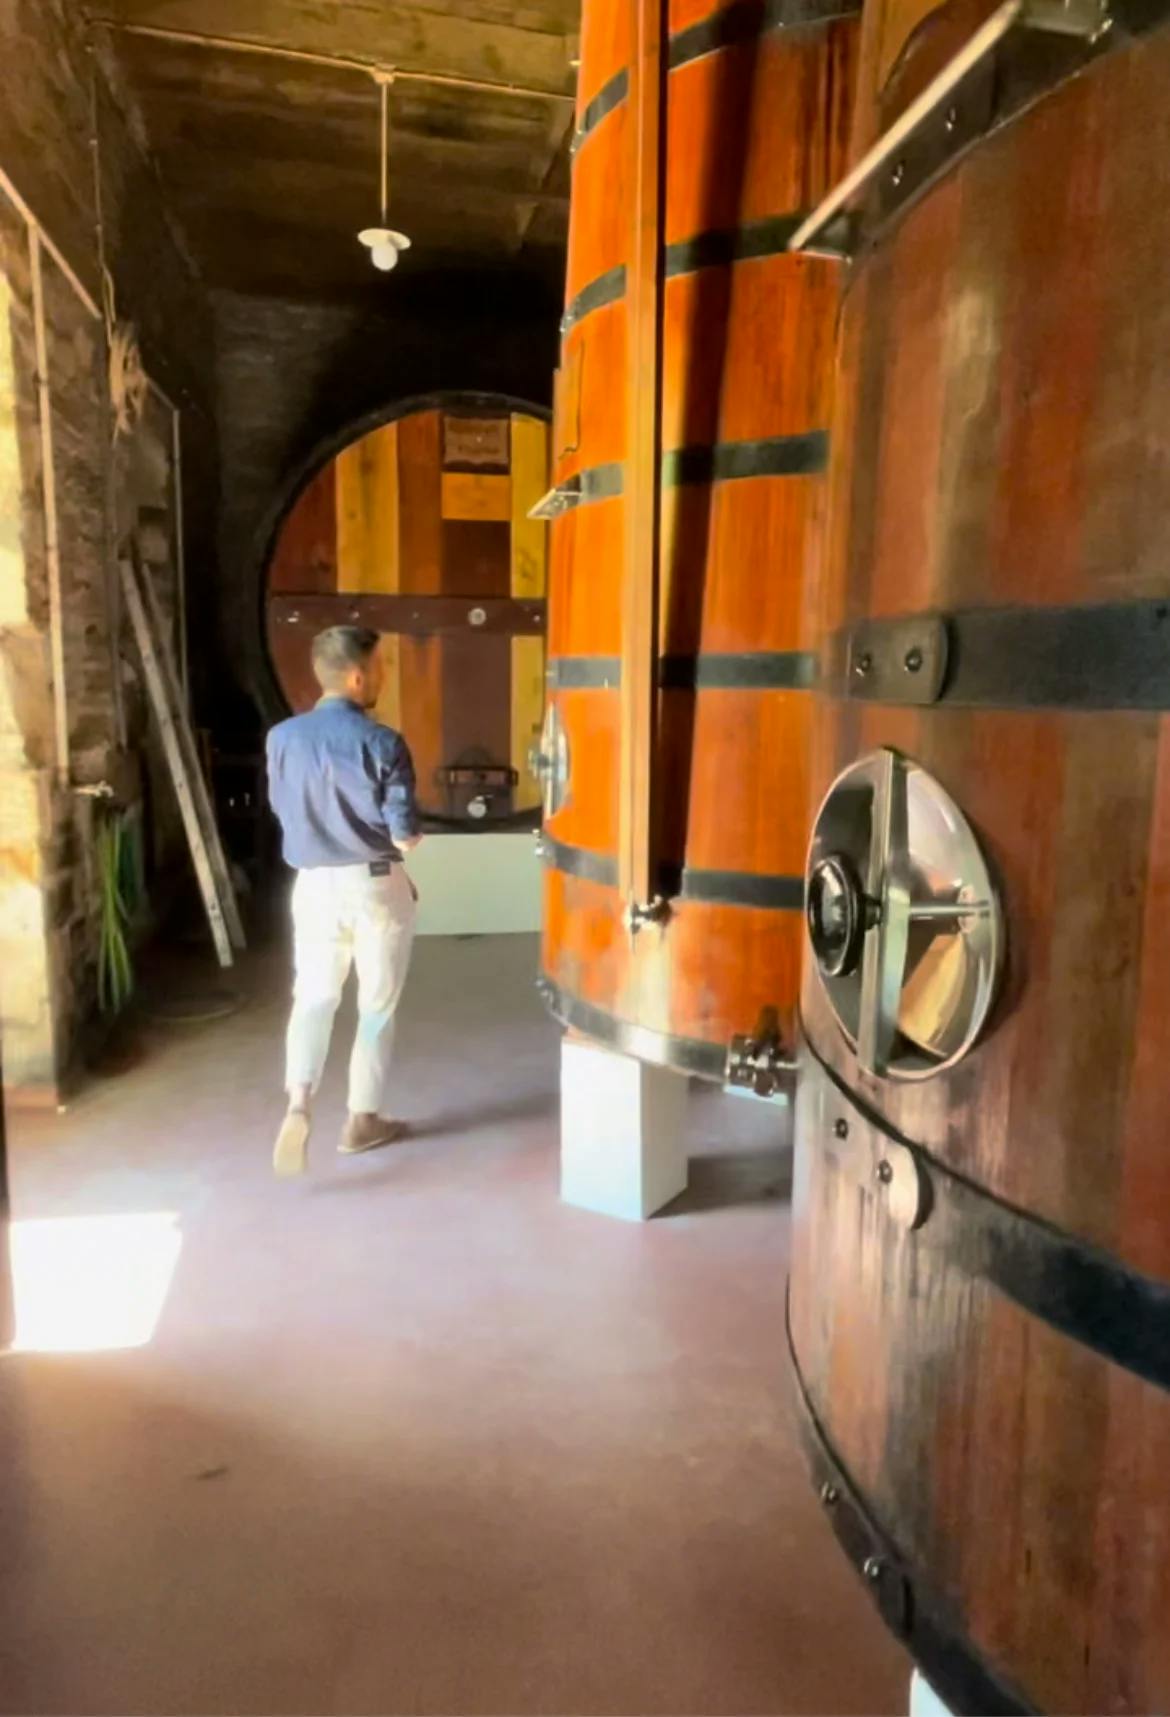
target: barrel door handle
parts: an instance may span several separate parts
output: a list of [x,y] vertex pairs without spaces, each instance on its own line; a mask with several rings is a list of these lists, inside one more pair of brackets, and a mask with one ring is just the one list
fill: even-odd
[[553,816],[565,805],[568,796],[570,767],[568,740],[556,702],[551,699],[547,704],[541,736],[528,753],[528,769],[540,784],[545,818]]
[[899,1007],[907,957],[910,911],[910,891],[906,772],[902,758],[891,749],[883,750],[874,790],[866,893],[877,905],[873,923],[866,929],[862,959],[858,1057],[861,1067],[880,1076],[888,1070],[898,1024]]

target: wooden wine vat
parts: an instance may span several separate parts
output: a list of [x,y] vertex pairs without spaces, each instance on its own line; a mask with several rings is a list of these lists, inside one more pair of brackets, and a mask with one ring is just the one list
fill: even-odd
[[[562,349],[554,415],[546,782],[543,974],[550,1007],[566,1024],[648,1059],[721,1080],[736,1041],[759,1043],[761,1064],[775,1067],[792,1043],[799,968],[812,655],[802,607],[807,565],[815,557],[822,514],[838,265],[786,253],[788,237],[845,165],[858,24],[843,0],[671,0],[585,0]],[[626,879],[628,851],[642,840],[647,887]],[[648,513],[660,488],[658,525],[639,538],[638,505]],[[635,43],[647,28],[656,39],[640,61]],[[637,720],[654,733],[637,751]]]
[[267,579],[266,623],[270,657],[291,710],[308,709],[320,694],[308,659],[312,638],[327,626],[354,621],[380,630],[387,673],[377,717],[404,732],[413,751],[422,810],[432,819],[470,828],[537,820],[541,788],[528,763],[539,734],[543,703],[547,526],[527,517],[548,483],[548,424],[490,396],[442,398],[363,434],[323,463],[294,501],[274,539]]
[[[813,820],[789,1320],[804,1422],[824,1509],[875,1598],[955,1711],[1153,1712],[1170,1706],[1170,907],[1170,297],[1170,36],[1165,7],[1030,9],[893,4],[865,11],[858,159],[941,77],[944,91],[851,199],[831,487],[831,543],[816,603],[824,648],[811,759]],[[947,70],[974,40],[967,76],[946,89]]]

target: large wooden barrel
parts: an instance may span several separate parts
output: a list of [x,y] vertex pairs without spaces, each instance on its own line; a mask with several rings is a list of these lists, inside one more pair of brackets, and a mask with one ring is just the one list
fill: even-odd
[[[826,1512],[887,1616],[956,1711],[1150,1712],[1170,1708],[1170,626],[1170,101],[1170,36],[1165,7],[1115,8],[1106,34],[1081,7],[1084,36],[1051,36],[1026,9],[886,161],[857,208],[842,325],[830,556],[818,599],[826,645],[811,772],[816,817],[809,857],[810,942],[801,1000],[807,1047],[799,1095],[790,1335],[810,1449]],[[987,6],[866,13],[861,144],[877,140],[986,22]]]
[[548,424],[498,396],[448,395],[428,399],[352,436],[339,450],[328,449],[293,500],[273,538],[267,574],[266,627],[270,655],[287,704],[295,711],[309,707],[320,694],[309,663],[311,638],[330,624],[367,623],[382,633],[386,678],[377,716],[405,733],[414,754],[421,807],[429,819],[470,831],[539,818],[540,787],[528,764],[540,727],[543,698],[547,526],[527,516],[548,485]]
[[566,1022],[641,1056],[717,1078],[724,1075],[734,1038],[759,1038],[766,1053],[790,1038],[798,982],[811,658],[802,607],[805,571],[822,513],[837,272],[834,262],[786,254],[788,237],[845,163],[857,26],[846,0],[674,0],[660,9],[663,113],[657,217],[660,367],[657,431],[662,489],[657,611],[650,639],[657,681],[652,889],[660,908],[638,931],[618,864],[623,782],[623,671],[628,665],[630,583],[654,570],[630,561],[630,393],[642,389],[654,411],[654,380],[633,357],[635,218],[630,65],[639,0],[585,0],[562,351],[554,415],[555,520],[551,553],[547,762],[553,772],[545,818],[544,973],[553,1010]]

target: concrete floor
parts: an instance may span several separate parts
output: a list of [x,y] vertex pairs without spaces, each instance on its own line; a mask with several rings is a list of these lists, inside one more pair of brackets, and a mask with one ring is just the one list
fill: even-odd
[[[269,1174],[286,982],[279,948],[251,957],[241,979],[246,1005],[220,1023],[150,1030],[139,1066],[94,1084],[65,1117],[14,1118],[11,1167],[17,1220],[174,1212],[183,1243],[152,1341],[128,1351],[11,1354],[1,1368],[0,1711],[35,1713],[748,1713],[905,1711],[909,1672],[818,1516],[788,1418],[782,1316],[787,1239],[787,1166],[773,1111],[717,1095],[695,1100],[693,1189],[669,1215],[639,1228],[562,1207],[557,1200],[556,1037],[531,990],[534,944],[518,937],[420,942],[400,1032],[401,1111],[419,1124],[413,1143],[367,1159],[336,1157],[343,1059],[336,1056],[306,1181],[277,1184]],[[59,1276],[65,1294],[89,1292],[67,1261]],[[133,1245],[118,1261],[134,1277]]]

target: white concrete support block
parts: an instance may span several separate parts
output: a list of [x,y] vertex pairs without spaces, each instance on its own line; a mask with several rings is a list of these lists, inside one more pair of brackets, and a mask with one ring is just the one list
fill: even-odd
[[563,1039],[561,1055],[561,1197],[567,1204],[630,1220],[643,1220],[684,1192],[687,1183],[686,1114],[688,1080],[682,1076],[573,1037]]
[[952,1714],[919,1670],[915,1669],[912,1673],[909,1702],[909,1717],[952,1717]]
[[532,833],[482,832],[472,834],[428,835],[407,859],[407,867],[419,893],[418,936],[534,932],[540,930],[542,869]]

